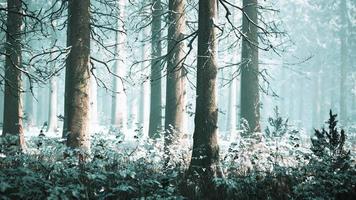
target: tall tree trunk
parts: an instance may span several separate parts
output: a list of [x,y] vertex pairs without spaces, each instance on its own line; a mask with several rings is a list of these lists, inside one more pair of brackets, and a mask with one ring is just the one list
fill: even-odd
[[97,89],[98,89],[96,80],[95,80],[94,76],[91,76],[90,79],[90,89],[89,93],[90,107],[90,124],[91,132],[95,131],[99,123],[98,122],[98,110],[97,93]]
[[319,119],[320,109],[320,81],[318,69],[315,73],[315,75],[313,78],[313,85],[314,91],[312,96],[313,100],[312,98],[313,105],[312,110],[312,128],[318,127],[320,126],[319,122],[320,118]]
[[[145,69],[145,62],[142,62],[140,68],[140,72],[141,76],[140,77],[140,81],[142,81],[141,86],[140,84],[139,106],[137,116],[138,114],[138,128],[142,128],[142,132],[147,133],[148,131],[148,124],[147,122],[149,117],[148,112],[148,88],[149,86],[147,81],[147,77],[146,75],[147,73]],[[141,34],[142,47],[141,48],[141,60],[145,61],[149,59],[149,54],[147,50],[151,47],[146,43],[144,41],[148,35],[147,31],[143,30]]]
[[90,48],[90,0],[69,0],[68,5],[68,17],[67,40],[67,46],[71,48],[66,64],[65,100],[65,124],[63,130],[65,135],[67,135],[67,146],[76,148],[89,149],[89,143],[88,124],[89,116],[89,88],[90,74],[89,70]]
[[161,0],[152,0],[153,5],[151,31],[152,37],[151,42],[152,50],[151,55],[152,59],[151,64],[151,84],[150,107],[149,132],[148,134],[150,138],[156,138],[160,137],[159,133],[162,128],[162,113],[161,80],[161,68],[162,62],[160,57],[162,52],[161,37],[162,33],[161,28],[162,30],[161,23],[161,17],[163,13],[163,8],[161,4]]
[[[200,0],[199,3],[198,36],[198,54],[197,73],[196,96],[195,125],[193,140],[193,148],[191,161],[188,173],[191,176],[188,179],[188,183],[192,180],[194,185],[199,187],[199,192],[202,196],[198,197],[202,199],[216,199],[217,197],[216,188],[212,178],[223,176],[220,168],[219,159],[219,151],[217,131],[217,127],[218,111],[216,103],[216,97],[217,57],[217,46],[216,29],[214,21],[217,21],[217,0]],[[197,195],[197,191],[195,190],[193,195]]]
[[22,10],[22,0],[7,0],[7,6],[8,10],[7,17],[6,45],[6,54],[7,54],[5,62],[5,81],[4,102],[3,135],[9,134],[13,134],[18,136],[17,144],[21,150],[25,147],[22,119],[23,115],[22,106],[21,93],[22,87],[21,72],[18,68],[22,68],[21,57],[21,42]]
[[340,97],[339,101],[340,105],[340,114],[339,112],[340,117],[340,121],[342,125],[346,125],[347,114],[346,105],[346,76],[347,54],[346,33],[347,28],[346,30],[347,13],[346,0],[341,0],[340,2],[340,6],[341,22],[342,24],[340,32],[340,39],[341,43],[340,50],[340,57],[341,61],[340,70]]
[[26,120],[27,127],[30,127],[35,125],[34,108],[34,97],[32,92],[30,91],[34,89],[32,88],[30,88],[30,81],[27,77],[26,80],[26,89],[25,98],[24,113]]
[[47,85],[43,85],[45,86],[38,86],[36,92],[37,90],[36,99],[37,97],[36,106],[36,118],[37,126],[42,127],[43,127],[44,123],[47,122],[47,115],[45,107],[42,105],[46,105],[46,101],[45,100],[47,97],[46,92],[47,94]]
[[185,55],[184,48],[184,42],[180,40],[184,39],[185,23],[185,0],[169,0],[169,19],[168,38],[167,75],[165,119],[165,146],[168,147],[172,142],[176,142],[181,136],[183,129],[183,124],[185,109],[184,98],[185,100],[185,73],[183,64]]
[[280,73],[281,81],[280,79],[281,84],[280,91],[280,95],[279,93],[280,98],[279,101],[280,99],[279,109],[282,115],[287,116],[287,107],[286,103],[287,99],[286,84],[287,79],[286,74],[286,70],[284,66],[282,66],[281,71],[281,75]]
[[[125,74],[125,65],[124,60],[125,56],[125,35],[117,31],[116,36],[116,59],[113,72],[119,77],[113,76],[113,89],[114,91],[112,97],[112,108],[111,125],[115,128],[121,129],[125,130],[127,125],[126,98],[126,94],[124,90],[124,86],[121,78],[124,78]],[[125,0],[121,0],[118,5],[120,9],[120,19],[124,19],[124,14]],[[117,25],[118,29],[119,27],[123,26],[118,20]]]
[[300,130],[301,128],[302,130],[304,122],[303,120],[305,115],[304,108],[304,102],[305,94],[304,96],[305,85],[304,81],[305,81],[303,77],[299,77],[299,104],[298,108],[299,106],[298,112],[299,110],[298,117],[299,122],[298,126]]
[[50,80],[49,91],[48,116],[48,123],[47,132],[52,132],[57,131],[58,126],[57,121],[57,76],[53,76]]
[[259,89],[259,83],[258,76],[259,72],[258,63],[258,47],[257,49],[258,41],[257,28],[256,24],[258,23],[257,14],[257,0],[243,0],[243,12],[244,12],[242,24],[242,31],[245,36],[242,41],[241,63],[241,118],[244,118],[248,122],[251,132],[256,131],[257,132],[261,131],[260,124],[260,112]]
[[[48,112],[48,121],[47,132],[53,132],[57,131],[58,126],[57,121],[57,103],[58,105],[57,98],[57,76],[55,75],[52,77],[51,77],[49,85],[49,93]],[[53,38],[52,45],[55,45],[55,41],[56,35],[54,31],[52,35]],[[51,53],[51,59],[53,59],[53,55]],[[55,70],[55,64],[54,62],[53,67]]]
[[240,116],[241,116],[240,114],[241,106],[240,102],[241,98],[240,99],[241,93],[241,82],[240,75],[236,78],[236,82],[235,89],[236,87],[235,102],[235,120],[236,118],[235,127],[236,129],[240,129],[240,124],[241,120]]
[[288,85],[289,83],[288,93],[288,117],[290,121],[294,121],[295,120],[294,115],[294,110],[295,108],[293,104],[295,91],[295,79],[293,75],[291,74],[289,74],[289,78]]
[[236,94],[236,86],[235,79],[233,79],[232,72],[234,70],[230,69],[229,75],[229,79],[231,79],[231,82],[229,83],[228,90],[229,90],[228,95],[227,115],[226,126],[227,135],[226,139],[229,139],[236,127],[236,98],[235,100]]

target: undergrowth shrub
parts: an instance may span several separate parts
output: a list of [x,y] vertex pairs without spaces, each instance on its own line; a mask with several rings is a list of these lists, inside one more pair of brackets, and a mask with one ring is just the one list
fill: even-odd
[[337,115],[330,110],[329,119],[326,123],[328,124],[328,129],[323,128],[320,130],[315,129],[315,136],[311,138],[312,144],[311,148],[313,154],[308,165],[304,166],[302,169],[305,174],[303,182],[296,186],[294,190],[298,199],[313,199],[313,197],[317,197],[320,199],[356,199],[356,178],[355,180],[356,175],[355,162],[351,158],[351,150],[346,150],[345,145],[348,137],[343,129],[339,131],[337,128],[337,121],[336,119]]
[[[171,157],[167,163],[165,159],[165,152],[162,139],[154,141],[143,138],[142,129],[138,128],[135,132],[134,141],[128,140],[123,136],[121,131],[113,129],[106,133],[98,133],[93,135],[91,141],[91,150],[84,164],[80,163],[76,156],[67,156],[76,153],[65,146],[65,141],[59,138],[33,137],[27,139],[27,149],[24,153],[5,154],[13,148],[12,141],[17,139],[10,136],[0,137],[0,199],[186,199],[181,195],[180,186],[184,181],[184,174],[189,166],[191,150],[191,144],[185,139],[173,143],[169,150]],[[348,146],[346,131],[337,129],[336,115],[330,113],[330,118],[327,123],[328,129],[315,130],[315,135],[311,141],[311,147],[305,145],[300,139],[300,132],[294,129],[288,124],[288,120],[282,118],[275,108],[275,115],[268,120],[268,126],[263,133],[246,133],[238,140],[232,142],[221,154],[221,166],[225,177],[214,180],[218,187],[219,199],[272,199],[276,200],[293,199],[355,199],[355,164]]]
[[[0,199],[131,199],[138,198],[153,199],[177,199],[182,198],[179,194],[176,185],[180,178],[178,171],[185,171],[177,168],[163,171],[163,154],[161,153],[162,145],[162,141],[149,141],[139,138],[135,141],[123,142],[121,137],[116,137],[116,135],[106,135],[101,133],[93,135],[92,142],[91,151],[89,156],[84,164],[80,164],[77,157],[73,156],[69,156],[73,150],[66,148],[63,142],[58,139],[33,137],[28,140],[28,147],[27,152],[11,156],[7,156],[3,155],[0,159]],[[9,140],[1,136],[0,141]],[[39,140],[42,140],[42,145],[38,146]],[[65,151],[67,156],[63,155]]]

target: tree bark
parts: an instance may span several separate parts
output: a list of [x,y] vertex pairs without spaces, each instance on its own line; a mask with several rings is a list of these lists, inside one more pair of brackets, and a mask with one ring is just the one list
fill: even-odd
[[152,37],[151,42],[152,49],[151,50],[151,84],[150,107],[149,130],[148,136],[154,139],[160,137],[159,133],[162,128],[162,112],[161,81],[161,68],[162,62],[160,57],[162,52],[161,37],[162,33],[161,28],[162,30],[161,23],[161,17],[163,13],[163,8],[161,4],[161,0],[152,0],[153,5],[151,30]]
[[258,76],[259,72],[258,61],[258,39],[257,28],[256,24],[258,23],[257,14],[257,0],[243,0],[243,11],[242,32],[245,36],[242,41],[241,63],[241,118],[247,120],[251,132],[257,132],[261,131],[260,124],[260,111],[259,88],[259,83]]
[[72,48],[66,62],[65,94],[65,124],[63,130],[64,133],[67,137],[67,146],[75,148],[88,149],[89,145],[88,123],[89,117],[89,84],[90,74],[89,70],[90,48],[90,0],[68,0],[68,17],[67,40],[67,46]]
[[169,0],[169,14],[168,43],[167,64],[166,97],[165,120],[165,146],[168,147],[172,143],[178,141],[181,136],[183,129],[183,124],[185,109],[184,98],[185,100],[185,73],[183,64],[185,55],[184,50],[185,43],[181,41],[184,37],[185,25],[185,0]]
[[21,94],[22,87],[21,72],[18,68],[21,68],[22,63],[21,62],[22,58],[21,53],[21,37],[22,15],[19,13],[22,13],[22,0],[8,0],[7,3],[8,10],[7,17],[6,46],[6,54],[7,54],[5,62],[5,83],[4,100],[3,135],[12,134],[18,136],[17,144],[21,150],[22,149],[25,148],[25,144],[24,137],[22,120],[23,116]]
[[[217,127],[218,111],[216,101],[216,97],[217,57],[217,43],[215,23],[217,20],[217,0],[199,0],[199,7],[198,32],[198,53],[197,74],[196,95],[195,126],[193,138],[193,149],[191,161],[188,171],[188,178],[187,182],[189,187],[191,181],[193,181],[193,185],[198,186],[201,194],[201,199],[216,199],[217,197],[216,186],[213,181],[213,178],[222,176],[222,172],[220,168],[219,159],[219,151],[217,131]],[[195,195],[197,194],[195,190]]]
[[[122,80],[118,77],[124,78],[125,74],[125,65],[124,60],[125,50],[125,35],[117,31],[116,36],[116,60],[113,71],[119,77],[113,76],[113,89],[114,91],[112,95],[112,110],[111,123],[112,127],[124,130],[126,129],[127,122],[126,101],[126,95],[124,90],[124,86]],[[122,19],[124,18],[124,14],[125,0],[121,0],[118,5],[120,9],[120,18]],[[122,25],[118,20],[117,27],[121,27]]]

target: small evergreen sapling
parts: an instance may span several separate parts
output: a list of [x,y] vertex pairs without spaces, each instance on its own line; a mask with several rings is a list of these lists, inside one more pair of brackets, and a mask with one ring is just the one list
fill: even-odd
[[274,110],[274,117],[269,117],[268,120],[268,125],[265,130],[266,136],[269,137],[281,137],[285,135],[288,131],[288,119],[283,119],[278,110],[278,107],[275,107]]
[[315,129],[315,137],[311,138],[312,145],[311,149],[315,155],[324,161],[330,161],[334,168],[343,168],[347,167],[350,159],[350,152],[344,149],[346,139],[346,135],[343,129],[339,132],[336,127],[338,121],[336,120],[337,114],[333,114],[331,109],[329,115],[329,119],[326,123],[330,126],[328,131],[323,128],[321,130]]

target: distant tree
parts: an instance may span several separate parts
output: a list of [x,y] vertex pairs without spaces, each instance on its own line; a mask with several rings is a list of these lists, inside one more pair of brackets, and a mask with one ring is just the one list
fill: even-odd
[[[47,132],[51,132],[56,131],[58,127],[57,120],[57,103],[58,105],[57,96],[57,76],[52,76],[54,77],[51,77],[49,85],[49,90],[48,115],[48,121]],[[56,40],[52,39],[52,44],[55,45],[55,41]],[[53,38],[55,38],[55,32],[53,32]],[[51,55],[52,60],[53,59],[53,55]],[[55,63],[52,64],[55,65]],[[55,66],[52,67],[55,68]]]
[[49,90],[49,98],[48,107],[48,122],[47,131],[56,131],[58,127],[57,120],[57,82],[57,78],[58,77],[54,76],[50,79]]
[[[117,76],[113,76],[113,87],[112,102],[111,125],[115,128],[126,129],[127,120],[126,103],[126,96],[124,88],[124,82],[122,81],[125,75],[125,62],[124,58],[125,50],[125,33],[117,31],[115,38],[116,38],[116,60],[113,69],[113,73]],[[117,20],[116,25],[118,27],[123,27],[124,25],[122,23],[124,19],[125,5],[125,0],[119,0],[118,3],[119,10],[120,20]]]
[[[200,199],[218,199],[218,195],[216,192],[216,187],[213,180],[214,178],[223,176],[220,168],[219,159],[219,151],[217,127],[218,113],[216,98],[217,57],[217,40],[216,36],[217,8],[217,0],[199,0],[199,6],[198,29],[198,48],[197,73],[196,96],[195,125],[193,140],[193,148],[191,162],[188,171],[187,187],[190,188],[189,192],[194,192],[196,196],[198,191],[190,189],[197,188],[197,187],[202,196],[199,196]],[[190,187],[192,183],[193,187]]]
[[18,139],[17,143],[22,150],[25,146],[22,118],[23,118],[23,114],[21,97],[22,87],[21,75],[22,61],[22,51],[21,47],[22,23],[23,18],[22,11],[22,0],[7,0],[7,19],[6,42],[6,49],[5,72],[5,81],[4,102],[3,135],[10,134],[18,135]]
[[[148,83],[146,82],[147,78],[144,74],[145,63],[143,61],[140,66],[141,76],[140,78],[144,80],[143,81],[140,85],[139,94],[140,92],[139,96],[138,117],[138,125],[142,127],[143,131],[147,131],[148,124],[147,123],[148,113],[146,107],[148,107]],[[143,60],[147,60],[149,57],[149,52],[147,52],[148,47],[150,46],[146,43],[142,43],[140,59]],[[145,40],[148,34],[145,32],[149,32],[145,30],[144,30],[140,33],[141,35],[141,40]]]
[[34,108],[34,96],[31,92],[31,88],[30,80],[26,78],[25,80],[27,81],[25,83],[26,87],[26,91],[24,101],[24,111],[25,119],[27,126],[34,126],[36,122],[35,123]]
[[67,46],[71,48],[66,63],[65,94],[65,111],[63,132],[67,137],[67,146],[77,148],[89,148],[88,121],[89,123],[89,89],[90,73],[89,69],[90,51],[90,0],[83,0],[79,1],[75,0],[68,0],[68,14],[67,37]]
[[340,43],[340,98],[339,96],[340,111],[339,116],[340,114],[340,121],[342,125],[346,125],[347,114],[346,105],[347,100],[346,97],[346,89],[347,91],[346,85],[347,79],[346,81],[347,75],[347,12],[347,5],[346,0],[340,0],[339,3],[340,8],[339,6],[340,19],[341,27],[339,31]]
[[170,0],[169,3],[168,41],[167,66],[167,76],[166,97],[165,120],[165,144],[167,148],[170,144],[180,138],[180,136],[183,130],[183,124],[185,109],[184,99],[185,97],[185,81],[184,58],[185,54],[184,49],[184,43],[185,19],[185,0]]
[[94,77],[92,75],[90,78],[90,90],[89,94],[90,102],[90,127],[93,128],[97,126],[98,124],[98,100],[97,95],[98,89],[97,84]]
[[261,131],[260,122],[260,111],[259,88],[259,82],[258,75],[259,77],[258,56],[258,43],[257,22],[258,24],[257,11],[258,4],[257,0],[243,0],[243,5],[242,12],[243,10],[242,30],[243,38],[242,42],[241,63],[241,109],[240,114],[243,119],[247,120],[249,127],[251,131]]
[[233,76],[231,71],[230,71],[228,76],[231,80],[228,84],[228,97],[227,112],[226,127],[227,135],[227,139],[231,136],[231,132],[235,130],[236,128],[236,97],[236,81]]
[[162,51],[162,46],[161,42],[162,38],[162,21],[163,7],[160,0],[152,0],[152,17],[151,32],[152,36],[151,41],[151,85],[150,106],[149,129],[148,134],[150,138],[155,138],[159,137],[159,133],[162,128],[162,93],[161,84],[162,76],[161,78],[162,57],[161,59]]

